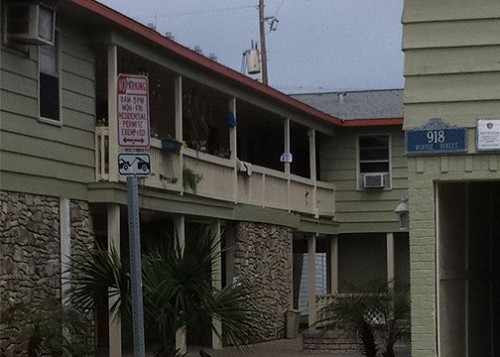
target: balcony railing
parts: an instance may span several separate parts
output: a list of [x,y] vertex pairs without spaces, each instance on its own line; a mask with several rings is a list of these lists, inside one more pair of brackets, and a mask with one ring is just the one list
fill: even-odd
[[[151,175],[141,180],[141,184],[147,187],[169,190],[183,194],[187,192],[200,196],[232,202],[299,212],[312,215],[333,217],[335,212],[335,189],[332,183],[320,182],[255,165],[218,157],[188,148],[182,148],[180,153],[169,152],[162,149],[161,141],[152,137],[149,152],[151,159]],[[114,175],[110,175],[109,168],[109,161],[117,159],[109,157],[109,132],[107,127],[96,127],[96,181],[110,181]],[[186,168],[201,178],[194,189],[183,186],[183,172]],[[116,176],[118,181],[125,181],[124,177]]]

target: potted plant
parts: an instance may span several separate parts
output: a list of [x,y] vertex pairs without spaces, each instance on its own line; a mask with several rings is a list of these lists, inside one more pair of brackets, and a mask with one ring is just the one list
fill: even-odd
[[173,138],[169,136],[168,137],[161,140],[162,142],[162,148],[167,151],[172,152],[179,153],[181,149],[182,145],[182,143]]

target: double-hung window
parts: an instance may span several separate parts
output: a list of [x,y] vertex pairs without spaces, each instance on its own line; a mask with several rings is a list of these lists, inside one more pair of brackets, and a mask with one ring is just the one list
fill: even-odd
[[60,78],[59,55],[58,37],[56,33],[55,43],[53,46],[49,45],[43,45],[39,46],[39,110],[41,118],[51,120],[60,121],[61,117],[60,100]]
[[390,136],[386,135],[374,135],[370,136],[358,136],[358,189],[390,188],[391,184],[391,178],[390,169],[391,165],[390,158]]

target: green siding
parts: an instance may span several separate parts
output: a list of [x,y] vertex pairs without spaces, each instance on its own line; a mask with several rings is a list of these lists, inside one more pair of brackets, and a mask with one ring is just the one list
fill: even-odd
[[497,0],[483,0],[479,1],[461,0],[410,0],[406,0],[403,15],[403,23],[413,22],[453,20],[468,19],[473,19],[494,18],[500,16],[500,9]]
[[348,234],[340,235],[338,243],[339,253],[339,292],[343,293],[352,291],[352,288],[365,288],[375,281],[381,282],[387,280],[386,234],[374,234],[352,235]]
[[59,24],[61,49],[61,87],[62,125],[53,125],[40,121],[38,115],[38,68],[36,47],[32,46],[24,51],[3,45],[1,49],[1,84],[0,151],[1,189],[6,190],[28,192],[36,194],[61,195],[83,199],[88,197],[87,184],[95,180],[94,147],[95,105],[94,51],[84,32],[70,31]]
[[475,125],[478,118],[499,118],[500,104],[498,93],[500,74],[500,7],[497,0],[468,1],[464,0],[405,0],[403,18],[403,49],[405,53],[405,130],[419,127],[431,118],[440,118],[453,125],[468,127],[468,153],[464,155],[419,157],[408,159],[409,175],[410,235],[410,263],[412,310],[412,356],[438,356],[437,345],[436,277],[437,271],[436,252],[434,188],[435,182],[475,180],[498,180],[500,155],[477,155],[475,148]]
[[[340,233],[373,232],[389,232],[398,230],[397,217],[393,211],[401,199],[407,195],[407,171],[406,160],[404,156],[404,136],[400,127],[391,127],[389,128],[375,128],[343,129],[334,137],[321,137],[320,161],[321,173],[321,180],[335,182],[336,188],[336,219],[340,224]],[[358,135],[379,135],[377,134],[391,135],[391,144],[392,188],[384,190],[357,190],[357,160],[356,147]]]

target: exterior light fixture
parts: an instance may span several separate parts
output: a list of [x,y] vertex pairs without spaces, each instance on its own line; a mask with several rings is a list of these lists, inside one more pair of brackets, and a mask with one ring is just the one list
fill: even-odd
[[394,211],[397,214],[399,223],[400,231],[408,231],[409,229],[409,211],[408,198],[407,197],[403,198],[402,198],[397,206]]

